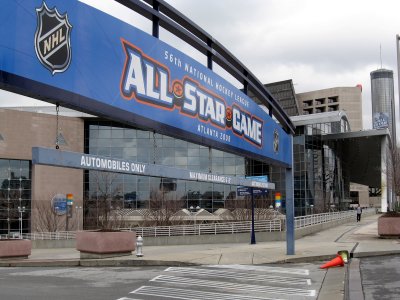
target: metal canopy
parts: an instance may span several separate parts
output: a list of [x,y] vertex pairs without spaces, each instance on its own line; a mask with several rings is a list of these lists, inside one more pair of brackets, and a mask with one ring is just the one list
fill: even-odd
[[323,141],[337,141],[338,147],[342,147],[345,162],[343,166],[346,170],[345,171],[349,176],[350,181],[356,183],[373,187],[381,187],[381,163],[382,159],[381,152],[382,139],[386,137],[390,137],[388,128],[381,130],[373,130],[335,134],[331,134],[323,136]]
[[192,21],[166,2],[162,0],[143,0],[143,2],[139,0],[115,0],[123,5],[140,14],[146,18],[153,21],[153,35],[158,37],[159,25],[207,56],[208,60],[208,66],[211,70],[213,60],[244,85],[245,94],[250,89],[254,94],[268,109],[272,115],[276,118],[287,133],[294,134],[295,127],[286,113],[276,100],[259,80],[255,76],[252,72],[221,44],[210,35]]

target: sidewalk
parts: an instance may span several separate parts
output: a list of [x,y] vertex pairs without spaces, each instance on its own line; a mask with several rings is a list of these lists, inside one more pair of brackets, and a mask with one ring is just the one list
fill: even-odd
[[50,249],[32,249],[32,253],[28,259],[14,260],[0,260],[0,267],[13,266],[123,266],[146,265],[150,266],[161,265],[167,266],[179,265],[254,264],[259,264],[293,262],[312,262],[330,259],[335,256],[338,250],[347,250],[355,257],[371,256],[400,253],[400,241],[396,239],[379,239],[377,232],[377,219],[379,215],[364,217],[360,223],[352,222],[348,223],[298,239],[295,243],[295,255],[286,255],[286,242],[282,241],[274,242],[264,242],[253,245],[247,244],[210,244],[163,246],[147,246],[144,239],[143,257],[138,258],[135,254],[116,258],[81,260],[78,251],[72,248]]

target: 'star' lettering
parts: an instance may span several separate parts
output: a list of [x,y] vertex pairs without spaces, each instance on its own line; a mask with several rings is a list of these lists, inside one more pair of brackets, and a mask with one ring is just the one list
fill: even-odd
[[215,126],[226,130],[227,108],[231,112],[228,119],[233,121],[228,125],[236,135],[243,137],[250,142],[258,146],[262,146],[262,132],[263,122],[245,111],[235,104],[231,108],[227,107],[225,100],[218,95],[204,88],[197,82],[191,78],[185,76],[182,81],[175,79],[174,82],[182,93],[172,92],[171,87],[171,81],[169,69],[157,61],[146,55],[138,48],[124,40],[122,40],[123,47],[126,55],[126,59],[121,81],[121,93],[124,98],[129,100],[133,98],[142,103],[170,110],[178,108],[182,114],[188,115],[192,117],[196,117],[204,122],[209,122]]

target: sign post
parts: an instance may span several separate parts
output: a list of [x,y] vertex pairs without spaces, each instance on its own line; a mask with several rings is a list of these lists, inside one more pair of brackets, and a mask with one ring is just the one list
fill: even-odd
[[251,240],[250,244],[256,244],[255,234],[254,213],[254,188],[252,187],[239,186],[241,187],[237,187],[237,192],[238,196],[246,196],[251,195],[251,210],[252,214],[251,219],[252,222],[251,227]]
[[73,198],[73,194],[67,194],[66,197],[67,215],[66,213],[66,231],[68,231],[69,223],[69,218],[72,218]]
[[254,221],[254,195],[253,188],[249,188],[251,189],[251,198],[252,214],[252,220],[251,237],[251,244],[256,244],[255,234]]

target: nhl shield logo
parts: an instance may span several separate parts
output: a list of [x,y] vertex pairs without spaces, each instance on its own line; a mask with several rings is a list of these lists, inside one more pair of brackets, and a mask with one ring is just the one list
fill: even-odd
[[41,7],[36,9],[37,17],[37,28],[35,34],[35,48],[36,54],[41,64],[49,70],[53,74],[60,72],[64,72],[69,67],[71,60],[71,52],[70,37],[72,26],[69,22],[67,14],[60,15],[56,8],[49,10],[44,1]]

